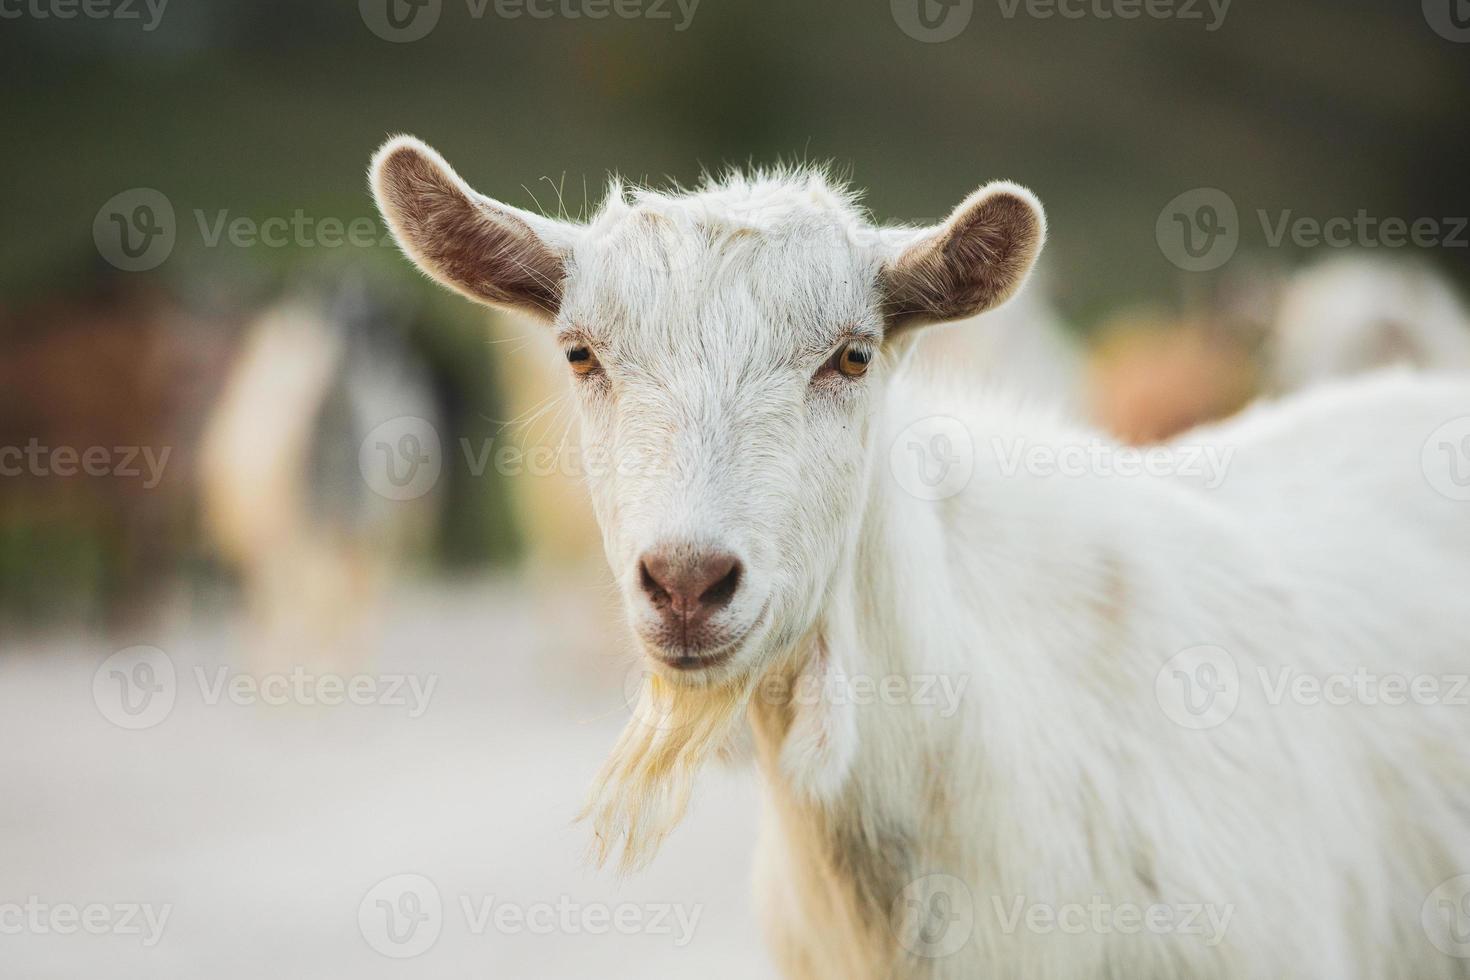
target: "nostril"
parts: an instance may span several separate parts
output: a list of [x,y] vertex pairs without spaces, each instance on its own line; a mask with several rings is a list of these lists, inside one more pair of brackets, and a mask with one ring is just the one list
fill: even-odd
[[719,560],[718,564],[711,570],[715,575],[720,573],[719,565],[728,566],[723,574],[699,596],[700,604],[719,608],[728,604],[738,589],[743,569],[739,561],[733,557]]
[[694,549],[660,548],[646,553],[639,559],[638,576],[640,587],[650,603],[664,614],[688,617],[707,615],[729,604],[739,589],[743,578],[743,565],[734,555],[724,552],[704,552]]
[[656,603],[668,601],[668,591],[659,581],[655,575],[650,569],[648,559],[643,559],[639,561],[640,581],[641,586],[650,599]]

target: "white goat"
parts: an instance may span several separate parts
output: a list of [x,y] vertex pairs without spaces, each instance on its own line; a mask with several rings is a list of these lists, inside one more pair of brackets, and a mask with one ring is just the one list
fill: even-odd
[[[1462,669],[1470,616],[1470,506],[1441,493],[1456,461],[1426,441],[1439,425],[1470,409],[1470,383],[1390,380],[1322,391],[1209,432],[1209,449],[1235,453],[1226,481],[1210,492],[1188,480],[1189,446],[1154,452],[1154,475],[1113,476],[1101,438],[978,400],[965,384],[914,383],[904,355],[922,323],[969,317],[1004,300],[1021,282],[1043,242],[1043,214],[1027,190],[991,183],[935,228],[871,230],[848,195],[812,172],[724,178],[686,195],[615,190],[586,227],[540,217],[476,195],[423,143],[399,137],[380,150],[371,173],[378,202],[403,247],[429,276],[479,301],[536,310],[551,324],[569,359],[587,447],[606,449],[610,463],[589,478],[610,561],[652,675],[589,808],[599,840],[636,867],[681,817],[695,771],[746,731],[766,784],[768,825],[758,863],[763,913],[782,972],[797,978],[1422,978],[1470,976],[1436,903],[1462,898],[1451,878],[1470,869],[1470,710],[1462,706],[1315,705],[1277,680],[1359,671],[1440,678]],[[1036,450],[1093,453],[1085,472],[1048,475]],[[932,679],[966,695],[948,711],[925,706],[921,692]],[[1178,699],[1178,677],[1210,682],[1195,701]]]

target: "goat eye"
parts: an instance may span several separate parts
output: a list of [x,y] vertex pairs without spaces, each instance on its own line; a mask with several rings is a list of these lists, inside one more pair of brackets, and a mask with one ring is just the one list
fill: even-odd
[[838,372],[847,377],[855,378],[863,376],[867,372],[871,359],[871,352],[867,347],[855,342],[848,342],[834,356],[833,365]]
[[574,373],[578,375],[587,375],[598,369],[599,363],[590,348],[584,345],[580,345],[566,350],[566,357]]

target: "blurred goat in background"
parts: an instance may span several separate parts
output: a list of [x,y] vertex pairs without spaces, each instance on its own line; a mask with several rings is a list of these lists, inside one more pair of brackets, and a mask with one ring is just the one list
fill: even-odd
[[[382,595],[391,567],[428,538],[436,519],[434,495],[406,501],[383,497],[366,467],[396,462],[376,459],[369,434],[411,418],[437,431],[439,414],[427,372],[406,341],[403,316],[356,280],[348,279],[325,291],[293,293],[260,314],[247,328],[204,433],[199,474],[203,530],[213,550],[239,574],[254,629],[254,658],[262,668],[307,662],[352,664],[356,640]],[[393,431],[386,442],[389,453],[396,451]]]
[[1428,372],[1470,370],[1470,315],[1445,278],[1427,265],[1363,255],[1337,257],[1288,274],[1256,264],[1224,279],[1183,317],[1152,311],[1117,314],[1095,329],[1089,367],[1090,408],[1096,422],[1122,439],[1139,445],[1167,440],[1198,425],[1230,416],[1258,397],[1293,393],[1329,380],[1397,366]]
[[1398,364],[1425,371],[1470,370],[1470,314],[1445,279],[1427,265],[1357,255],[1332,259],[1299,272],[1286,284],[1272,327],[1267,354],[1269,388],[1276,393],[1296,391],[1327,380]]

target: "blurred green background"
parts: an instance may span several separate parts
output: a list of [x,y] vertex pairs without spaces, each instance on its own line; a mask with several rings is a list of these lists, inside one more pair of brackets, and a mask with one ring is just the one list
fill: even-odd
[[1291,208],[1303,214],[1443,215],[1466,212],[1470,154],[1470,47],[1436,36],[1416,3],[1403,0],[1236,0],[1216,31],[1200,20],[1006,17],[998,0],[981,0],[966,30],[946,43],[919,43],[900,31],[887,1],[775,3],[703,0],[683,32],[675,20],[530,18],[473,17],[464,0],[447,0],[435,29],[416,43],[388,43],[373,34],[349,0],[205,4],[173,0],[152,32],[135,22],[22,18],[3,22],[7,162],[0,261],[9,295],[43,279],[59,259],[89,246],[90,221],[101,202],[128,186],[156,186],[183,212],[197,207],[263,218],[301,208],[313,215],[372,215],[362,176],[370,151],[389,133],[412,132],[439,148],[475,186],[514,204],[551,206],[560,191],[575,212],[613,170],[632,177],[694,179],[702,167],[778,159],[831,159],[848,169],[880,219],[936,218],[982,180],[1004,176],[1030,184],[1049,206],[1062,301],[1075,316],[1178,291],[1178,273],[1156,253],[1152,223],[1164,201],[1191,187],[1220,186],[1246,210]]

